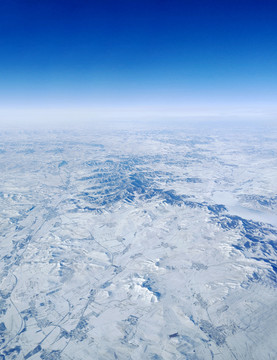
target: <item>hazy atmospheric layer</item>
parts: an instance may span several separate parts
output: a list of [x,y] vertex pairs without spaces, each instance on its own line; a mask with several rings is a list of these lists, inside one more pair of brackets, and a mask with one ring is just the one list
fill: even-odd
[[0,359],[42,359],[46,360],[123,359],[219,359],[277,359],[277,309],[277,216],[277,129],[253,126],[232,128],[184,127],[177,128],[125,130],[55,131],[6,131],[1,133],[0,167],[1,171],[1,226]]

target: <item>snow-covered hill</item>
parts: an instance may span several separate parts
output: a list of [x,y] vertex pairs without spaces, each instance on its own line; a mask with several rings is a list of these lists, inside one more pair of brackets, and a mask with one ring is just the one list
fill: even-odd
[[80,131],[6,131],[1,133],[0,164],[1,238],[0,242],[1,270],[0,299],[0,359],[84,360],[89,359],[156,359],[219,359],[277,359],[277,134],[276,129],[250,126],[237,128],[178,126],[178,128],[120,129]]

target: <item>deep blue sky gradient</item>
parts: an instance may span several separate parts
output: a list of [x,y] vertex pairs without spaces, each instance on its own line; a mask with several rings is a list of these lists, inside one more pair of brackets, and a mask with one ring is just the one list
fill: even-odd
[[86,1],[82,0],[0,0],[0,106],[90,106],[110,104],[149,106],[163,104],[174,105],[205,103],[221,104],[228,103],[273,103],[277,97],[277,1],[269,0],[252,1],[244,0],[193,0],[189,1],[165,0],[113,0]]

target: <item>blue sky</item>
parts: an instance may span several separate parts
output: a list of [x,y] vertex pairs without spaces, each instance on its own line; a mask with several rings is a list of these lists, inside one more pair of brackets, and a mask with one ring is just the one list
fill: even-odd
[[19,108],[65,108],[100,109],[114,108],[127,109],[168,109],[169,113],[175,109],[186,112],[207,108],[232,110],[247,109],[251,112],[264,111],[274,112],[277,95],[277,2],[272,0],[255,1],[241,0],[223,0],[219,1],[201,0],[158,0],[117,0],[111,1],[53,0],[1,0],[0,5],[0,107],[12,109]]

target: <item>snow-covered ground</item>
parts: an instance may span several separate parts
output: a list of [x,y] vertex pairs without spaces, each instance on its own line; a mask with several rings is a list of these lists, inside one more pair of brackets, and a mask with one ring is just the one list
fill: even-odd
[[89,359],[151,359],[155,360],[188,359],[248,359],[277,359],[277,128],[254,125],[237,127],[179,125],[175,127],[117,127],[106,129],[72,130],[0,131],[0,171],[1,232],[0,249],[1,262],[0,305],[0,359],[84,360]]

